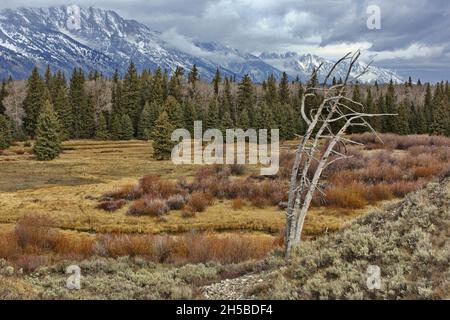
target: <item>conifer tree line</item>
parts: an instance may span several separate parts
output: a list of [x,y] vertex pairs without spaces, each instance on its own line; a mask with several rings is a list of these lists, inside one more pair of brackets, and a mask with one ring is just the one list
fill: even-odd
[[[35,68],[25,83],[21,99],[17,82],[12,79],[2,82],[0,93],[0,149],[8,146],[12,139],[36,138],[39,132],[39,120],[43,112],[54,112],[60,140],[75,139],[125,140],[134,139],[160,139],[160,128],[185,128],[192,131],[195,120],[203,121],[203,129],[216,128],[223,130],[230,128],[280,129],[280,138],[286,140],[302,134],[306,127],[300,117],[300,102],[307,86],[317,86],[318,80],[313,78],[309,83],[301,83],[298,79],[291,82],[285,72],[279,82],[272,74],[261,84],[254,84],[248,74],[239,80],[221,76],[218,69],[211,83],[201,80],[196,65],[187,74],[179,67],[171,74],[158,68],[154,72],[147,70],[139,72],[131,61],[125,76],[116,72],[110,79],[97,72],[86,74],[80,69],[74,69],[68,80],[62,71],[52,72],[49,66],[43,76]],[[450,89],[447,81],[434,84],[417,82],[413,83],[411,79],[404,84],[370,85],[354,83],[346,94],[364,105],[368,113],[396,113],[398,117],[387,117],[373,118],[371,125],[378,131],[402,134],[427,134],[450,135]],[[321,101],[320,96],[306,99],[307,109],[315,108]],[[333,85],[342,80],[333,78]]]

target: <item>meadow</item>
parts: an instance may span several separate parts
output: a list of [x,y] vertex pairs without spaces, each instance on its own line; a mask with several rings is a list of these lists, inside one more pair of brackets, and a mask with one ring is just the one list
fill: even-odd
[[[59,159],[49,162],[35,162],[28,143],[17,143],[0,154],[0,256],[28,271],[66,259],[81,260],[97,256],[108,258],[141,257],[153,262],[174,264],[218,262],[226,264],[262,258],[283,245],[284,203],[287,198],[287,182],[293,158],[294,141],[284,142],[279,175],[272,177],[259,177],[257,168],[233,166],[176,166],[168,161],[153,161],[151,143],[140,141],[125,142],[84,140],[64,142],[64,152]],[[396,201],[450,172],[450,139],[440,137],[383,135],[383,145],[367,134],[353,135],[354,140],[364,143],[367,147],[355,146],[346,151],[354,157],[330,166],[325,176],[325,197],[317,195],[305,225],[305,238],[310,239],[337,231],[355,219],[374,209]]]

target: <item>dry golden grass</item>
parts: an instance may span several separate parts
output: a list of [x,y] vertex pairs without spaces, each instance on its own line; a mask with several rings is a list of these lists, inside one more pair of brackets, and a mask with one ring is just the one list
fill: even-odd
[[[260,231],[278,234],[284,225],[284,213],[275,206],[259,208],[250,205],[235,209],[232,201],[220,201],[209,207],[203,212],[190,219],[183,218],[182,211],[172,211],[163,221],[150,217],[135,217],[126,215],[127,205],[115,212],[110,213],[96,208],[99,203],[98,198],[105,193],[135,184],[145,175],[156,174],[168,179],[174,179],[182,176],[193,177],[199,168],[194,166],[175,166],[170,162],[156,162],[151,159],[151,149],[148,143],[140,141],[114,142],[84,141],[71,141],[64,144],[66,150],[60,158],[50,162],[35,162],[29,154],[0,156],[0,230],[12,226],[21,216],[31,213],[48,215],[59,229],[87,232],[107,233],[111,232],[134,233],[176,233],[197,230],[237,230]],[[334,230],[362,213],[358,210],[356,215],[341,214],[342,209],[328,209],[318,208],[312,210],[305,228],[306,235],[315,235],[326,230]],[[13,148],[23,148],[21,145]]]
[[51,162],[39,162],[34,160],[30,154],[18,155],[13,151],[20,147],[16,146],[5,153],[9,154],[0,156],[0,191],[10,192],[52,186],[73,186],[88,185],[119,180],[123,178],[133,179],[133,182],[145,175],[156,174],[171,178],[175,178],[181,175],[189,175],[194,173],[195,166],[175,166],[170,162],[162,162],[154,161],[151,156],[152,151],[149,143],[141,141],[88,141],[71,141],[64,143],[65,150],[61,157]]

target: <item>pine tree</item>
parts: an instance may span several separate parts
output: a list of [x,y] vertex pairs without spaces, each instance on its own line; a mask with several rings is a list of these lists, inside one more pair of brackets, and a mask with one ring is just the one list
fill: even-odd
[[151,99],[151,88],[152,78],[150,70],[144,69],[142,73],[139,78],[139,85],[140,89],[139,98],[140,100],[139,105],[143,107],[144,105],[145,107],[145,103]]
[[272,110],[271,109],[265,101],[262,101],[259,105],[258,107],[256,123],[255,128],[258,129],[265,129],[269,130],[277,127],[274,122]]
[[337,81],[335,76],[333,76],[332,81],[332,86],[333,86],[337,85]]
[[80,118],[80,138],[85,139],[89,139],[94,137],[95,135],[96,122],[95,121],[95,111],[93,101],[93,96],[86,96],[86,100],[79,118]]
[[353,101],[360,103],[362,102],[360,89],[358,84],[355,84],[353,89],[352,98]]
[[[385,97],[385,113],[390,114],[396,114],[397,112],[395,92],[395,87],[394,89],[393,81],[391,80],[386,94]],[[395,130],[395,125],[396,117],[392,116],[388,116],[383,119],[384,129],[385,132],[394,132]]]
[[216,72],[212,82],[214,87],[214,92],[216,96],[219,94],[219,88],[221,81],[221,77],[219,69],[216,69]]
[[447,98],[446,93],[442,90],[445,88],[441,85],[436,89],[434,101],[435,106],[433,112],[433,119],[430,127],[431,129],[431,133],[438,135],[445,135],[450,136],[450,104]]
[[269,106],[273,106],[274,105],[279,101],[278,97],[278,93],[276,84],[276,80],[273,74],[272,74],[268,77],[267,82],[267,86],[265,92],[265,98],[266,102]]
[[73,127],[71,131],[73,133],[71,138],[81,138],[83,139],[92,138],[95,132],[95,123],[93,105],[86,93],[84,85],[85,85],[85,78],[83,70],[79,69],[74,69],[70,82],[69,95],[69,99],[71,104],[73,123]]
[[158,68],[155,73],[153,79],[151,93],[151,97],[150,101],[157,103],[161,107],[164,101],[163,84],[163,76],[160,68]]
[[154,128],[152,132],[153,144],[153,155],[154,159],[159,160],[166,160],[170,159],[173,146],[173,142],[171,140],[171,135],[173,131],[173,127],[170,122],[168,114],[164,111],[157,120],[155,124]]
[[286,121],[285,122],[284,126],[286,127],[285,130],[285,139],[287,140],[291,140],[295,138],[296,132],[296,126],[295,128],[296,123],[294,119],[295,112],[291,105],[287,104],[285,105],[284,106],[284,112]]
[[108,132],[106,119],[103,113],[100,113],[98,118],[97,121],[96,133],[95,134],[96,139],[101,140],[108,140],[109,138],[109,132]]
[[221,108],[219,111],[221,117],[226,111],[230,114],[231,118],[233,121],[233,123],[236,123],[236,113],[234,109],[233,102],[233,97],[231,91],[231,84],[228,78],[226,76],[225,81],[224,88],[221,100]]
[[188,82],[193,86],[191,87],[195,87],[196,84],[199,79],[199,73],[196,65],[194,64],[190,72],[189,73],[188,78]]
[[10,147],[12,140],[12,133],[11,122],[8,118],[7,116],[0,114],[0,150],[6,149]]
[[47,65],[47,68],[44,76],[45,84],[50,91],[51,91],[51,88],[53,76],[50,66],[51,65]]
[[406,135],[410,133],[409,128],[409,114],[407,105],[408,105],[407,101],[403,101],[399,106],[397,110],[397,112],[398,116],[396,117],[395,126],[393,132],[403,135]]
[[113,78],[112,83],[113,81],[112,90],[112,112],[113,116],[115,115],[120,116],[125,113],[125,109],[123,105],[123,97],[122,99],[123,94],[122,81],[121,83],[119,72],[116,70],[113,76]]
[[169,77],[168,72],[166,69],[163,74],[162,84],[163,100],[164,101],[168,98],[169,92]]
[[[376,107],[375,107],[371,89],[369,87],[367,90],[365,105],[367,113],[374,114],[376,113]],[[374,126],[374,123],[373,118],[369,118],[367,121],[373,126]],[[378,117],[373,117],[376,118]]]
[[[362,98],[359,85],[360,84],[356,83],[353,88],[352,96],[352,100],[357,103],[352,103],[350,106],[352,109],[357,111],[362,112],[364,111],[360,105],[358,104],[362,104]],[[359,126],[355,127],[350,127],[348,130],[349,133],[359,133],[363,132],[366,128]]]
[[435,116],[434,120],[431,126],[431,129],[433,134],[450,136],[450,120],[449,109],[448,105],[446,105],[444,101],[440,101],[436,107]]
[[41,77],[37,68],[34,68],[30,77],[27,82],[27,94],[25,99],[23,102],[23,106],[25,113],[23,121],[24,126],[26,133],[32,137],[34,137],[36,133],[37,121],[42,107],[44,103],[45,87],[43,79]]
[[195,103],[192,99],[187,99],[184,105],[183,112],[184,128],[185,128],[191,132],[191,134],[193,134],[194,124],[194,122],[198,119],[196,110]]
[[121,136],[122,129],[121,124],[121,116],[117,114],[112,115],[112,116],[110,132],[111,134],[111,138],[114,140],[120,140]]
[[426,91],[424,101],[424,112],[426,124],[429,129],[428,130],[429,134],[431,131],[431,125],[433,121],[433,111],[432,98],[433,100],[430,83],[426,83]]
[[225,133],[227,129],[232,129],[234,126],[234,124],[229,113],[227,112],[226,111],[221,119],[221,126],[220,126],[223,133]]
[[219,127],[219,115],[218,111],[217,100],[214,98],[212,98],[209,103],[208,108],[205,119],[204,129],[215,129]]
[[172,76],[169,83],[169,95],[174,97],[177,101],[181,101],[182,96],[181,89],[181,83],[184,72],[182,68],[181,67],[177,67]]
[[123,81],[123,91],[122,98],[123,105],[125,109],[125,113],[129,116],[133,123],[133,127],[137,132],[137,127],[141,111],[140,100],[140,84],[138,75],[136,67],[134,63],[131,61]]
[[151,105],[147,102],[145,105],[139,120],[138,129],[138,138],[141,139],[150,139],[150,134],[154,124],[158,116],[158,114],[153,112],[152,107],[155,104]]
[[[377,114],[385,113],[385,99],[382,93],[380,93],[376,104],[374,105],[375,109],[374,108],[374,113]],[[385,126],[381,118],[382,117],[374,117],[371,123],[374,129],[379,132],[384,132]]]
[[241,113],[239,119],[238,118],[239,127],[244,130],[250,128],[250,122],[247,110],[245,108]]
[[54,109],[57,115],[59,122],[61,126],[61,133],[60,137],[62,141],[69,139],[73,134],[73,119],[74,115],[72,111],[71,105],[67,93],[67,89],[65,83],[55,84],[53,96],[53,103]]
[[5,106],[3,104],[3,99],[7,97],[8,93],[7,92],[6,85],[7,85],[5,81],[2,81],[2,85],[0,91],[0,115],[5,114],[6,110]]
[[426,124],[424,116],[423,109],[413,104],[411,104],[410,109],[410,133],[419,134],[425,134],[427,131]]
[[173,126],[177,128],[181,128],[183,125],[183,115],[181,107],[177,100],[173,97],[169,96],[164,104],[163,109],[165,111],[166,111],[169,117],[169,120]]
[[449,86],[448,81],[446,81],[445,84],[445,94],[447,95],[447,99],[450,103],[450,84]]
[[288,77],[285,71],[283,73],[279,86],[279,95],[280,103],[283,104],[289,104],[290,102],[290,93]]
[[[309,81],[308,82],[307,86],[313,88],[317,88],[319,86],[319,82],[316,70],[315,68],[312,73]],[[341,78],[340,78],[338,83],[341,84],[343,82]]]
[[[249,75],[245,75],[239,85],[238,92],[238,98],[237,96],[239,110],[241,114],[241,119],[245,110],[246,116],[248,120],[248,126],[253,122],[254,108],[255,100],[255,94],[253,84]],[[242,118],[241,121],[242,124]]]
[[121,116],[120,121],[120,129],[119,134],[118,136],[119,140],[130,140],[133,138],[134,134],[134,129],[132,121],[130,117],[126,114],[125,114]]
[[36,156],[37,160],[42,161],[47,161],[52,160],[59,156],[62,150],[60,136],[59,138],[60,126],[57,117],[49,100],[45,101],[45,102],[38,120],[36,134],[36,142],[34,146],[33,151]]

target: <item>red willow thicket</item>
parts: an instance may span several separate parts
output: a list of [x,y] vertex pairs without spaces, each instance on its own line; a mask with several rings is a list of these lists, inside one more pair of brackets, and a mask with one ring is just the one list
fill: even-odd
[[[390,134],[381,135],[384,144],[380,143],[372,134],[352,135],[353,140],[367,145],[364,150],[360,147],[353,147],[348,150],[338,150],[353,157],[335,162],[325,171],[324,195],[316,193],[312,205],[351,209],[358,209],[385,200],[402,197],[408,193],[419,189],[432,180],[450,172],[450,139],[445,137],[423,136],[401,136]],[[137,185],[129,186],[103,196],[103,202],[97,207],[110,211],[124,205],[123,201],[133,201],[128,210],[129,215],[140,215],[161,216],[172,210],[184,210],[184,217],[194,217],[195,213],[202,212],[214,203],[214,199],[223,199],[234,200],[232,207],[237,210],[247,204],[260,208],[279,205],[282,209],[287,200],[288,180],[294,157],[293,152],[282,152],[280,159],[280,171],[276,177],[243,176],[245,168],[241,166],[228,166],[216,165],[203,167],[196,174],[192,182],[187,183],[185,179],[169,180],[153,175],[143,177]],[[312,174],[315,169],[312,163],[308,174]]]
[[14,231],[0,234],[0,258],[5,259],[27,272],[32,271],[41,266],[68,259],[79,260],[95,257],[95,256],[116,258],[125,256],[132,257],[141,257],[157,263],[169,263],[176,264],[213,262],[226,263],[237,263],[253,259],[261,259],[279,245],[278,240],[268,237],[239,234],[220,234],[204,233],[198,234],[192,233],[172,236],[160,235],[101,234],[96,236],[88,235],[75,236],[63,233],[55,227],[55,223],[48,217],[36,214],[30,214],[19,220]]

